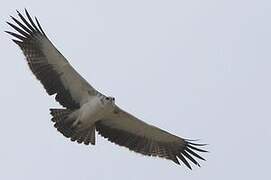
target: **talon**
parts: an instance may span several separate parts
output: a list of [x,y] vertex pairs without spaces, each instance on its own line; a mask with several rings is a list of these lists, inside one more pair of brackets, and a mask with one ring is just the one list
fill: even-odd
[[81,123],[79,119],[77,119],[77,120],[73,122],[72,127],[72,128],[76,128],[80,127]]

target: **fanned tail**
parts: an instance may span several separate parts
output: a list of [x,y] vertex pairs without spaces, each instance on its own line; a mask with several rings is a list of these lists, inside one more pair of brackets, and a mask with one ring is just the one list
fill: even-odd
[[60,132],[66,137],[71,139],[71,141],[76,141],[79,143],[83,143],[87,145],[90,143],[93,145],[95,145],[95,126],[93,126],[87,129],[81,130],[73,126],[73,124],[76,119],[76,118],[71,115],[74,111],[73,111],[69,109],[50,109],[50,114],[53,116],[51,120],[55,123],[54,126]]

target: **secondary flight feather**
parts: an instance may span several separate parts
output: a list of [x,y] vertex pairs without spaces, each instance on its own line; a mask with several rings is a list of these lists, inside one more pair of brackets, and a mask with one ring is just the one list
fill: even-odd
[[44,32],[37,18],[32,19],[27,10],[25,10],[25,16],[18,12],[18,19],[11,16],[13,23],[7,22],[16,32],[5,31],[14,37],[13,41],[20,47],[32,72],[41,83],[49,95],[55,95],[55,100],[59,102],[64,108],[54,109],[50,109],[54,125],[61,134],[75,142],[95,145],[95,130],[99,134],[115,144],[126,147],[135,152],[150,156],[156,156],[171,160],[176,163],[183,162],[187,167],[191,169],[191,162],[199,167],[198,159],[205,160],[199,153],[208,151],[199,148],[205,144],[197,144],[192,141],[174,135],[154,126],[148,124],[123,110],[115,104],[115,98],[106,96],[99,92],[94,88],[71,66],[67,60],[54,46]]

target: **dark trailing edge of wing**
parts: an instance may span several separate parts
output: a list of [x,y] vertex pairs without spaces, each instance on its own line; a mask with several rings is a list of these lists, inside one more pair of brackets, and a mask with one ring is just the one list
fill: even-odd
[[189,140],[185,140],[185,145],[181,145],[176,143],[169,143],[154,141],[145,137],[139,136],[126,131],[110,127],[105,125],[102,121],[98,121],[95,125],[96,125],[96,129],[100,135],[112,142],[121,146],[127,147],[129,150],[149,156],[156,156],[174,161],[175,163],[180,164],[178,160],[179,158],[189,169],[193,169],[188,161],[189,159],[194,165],[201,167],[195,157],[201,160],[206,160],[195,152],[206,152],[208,151],[198,148],[197,146],[204,146],[207,144],[199,144],[193,143]]
[[70,109],[75,109],[79,108],[79,103],[74,101],[71,96],[69,92],[65,88],[60,79],[61,73],[57,72],[48,61],[40,46],[40,38],[47,38],[37,18],[35,16],[36,25],[26,9],[25,8],[25,12],[27,19],[18,11],[17,12],[21,20],[21,22],[17,19],[11,16],[12,20],[16,23],[16,25],[9,22],[7,22],[13,29],[17,31],[17,33],[8,31],[4,31],[17,39],[12,39],[22,50],[27,60],[29,66],[31,70],[37,78],[43,85],[49,95],[57,94],[55,98],[61,105]]

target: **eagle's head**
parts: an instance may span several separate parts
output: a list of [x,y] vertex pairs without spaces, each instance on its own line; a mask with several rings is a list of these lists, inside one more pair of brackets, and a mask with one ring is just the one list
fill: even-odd
[[105,97],[105,103],[107,104],[111,104],[114,108],[115,106],[115,98],[113,97],[107,96],[109,97]]

